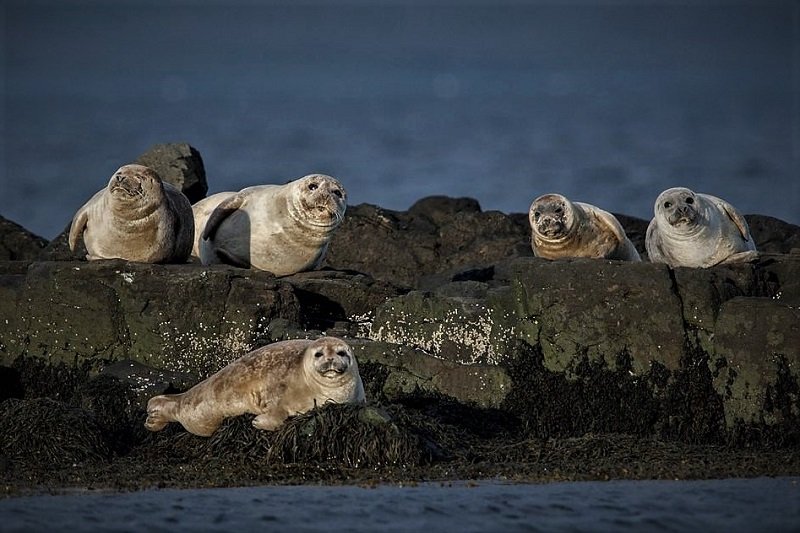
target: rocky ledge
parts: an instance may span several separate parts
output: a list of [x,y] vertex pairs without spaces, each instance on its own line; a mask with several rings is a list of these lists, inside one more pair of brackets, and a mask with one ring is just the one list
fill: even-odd
[[[602,477],[702,477],[710,475],[800,474],[800,235],[800,228],[766,216],[747,216],[762,256],[755,263],[700,269],[672,269],[660,264],[589,260],[549,261],[531,257],[526,217],[482,210],[474,199],[425,198],[403,213],[368,205],[351,206],[321,270],[278,278],[266,273],[223,266],[134,264],[121,261],[84,262],[70,258],[56,240],[48,246],[31,236],[8,238],[18,247],[0,262],[0,394],[3,419],[0,468],[12,486],[87,484],[58,461],[127,465],[116,478],[118,484],[167,483],[181,486],[281,481],[374,479],[376,465],[401,468],[377,475],[390,479],[505,476],[538,479]],[[150,436],[141,431],[144,403],[152,394],[185,389],[247,351],[273,341],[322,333],[344,337],[355,347],[369,399],[368,407],[330,406],[291,421],[279,434],[258,433],[239,416],[208,441],[175,428]],[[233,453],[243,463],[237,477],[205,478],[199,466]],[[71,431],[81,428],[76,455],[49,448],[47,431]],[[618,215],[641,253],[646,221]],[[171,473],[159,481],[146,466],[161,461]],[[341,446],[326,459],[319,443],[339,438]],[[683,458],[699,454],[702,464],[687,465]],[[370,475],[352,472],[371,464]],[[584,472],[587,461],[601,466]]]

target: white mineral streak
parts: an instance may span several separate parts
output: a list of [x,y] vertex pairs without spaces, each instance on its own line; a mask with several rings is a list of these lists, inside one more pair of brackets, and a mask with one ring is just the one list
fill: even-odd
[[419,320],[414,319],[404,311],[392,308],[393,320],[380,325],[377,330],[373,327],[369,338],[376,341],[407,345],[423,350],[434,357],[441,358],[442,347],[447,341],[459,348],[461,364],[472,364],[479,363],[498,364],[502,354],[497,353],[493,334],[494,322],[487,308],[479,304],[472,304],[479,312],[466,314],[457,309],[451,309],[440,319],[423,318]]

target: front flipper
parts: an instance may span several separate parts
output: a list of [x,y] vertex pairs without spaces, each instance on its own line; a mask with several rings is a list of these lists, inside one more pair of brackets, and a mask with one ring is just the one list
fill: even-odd
[[244,196],[240,194],[236,194],[224,200],[214,209],[206,222],[205,226],[201,235],[201,239],[208,240],[213,239],[218,229],[225,219],[240,208],[244,201]]
[[76,248],[78,241],[81,237],[87,225],[88,219],[88,213],[85,208],[81,208],[73,219],[70,229],[68,241],[70,250],[74,252]]
[[742,238],[746,242],[751,242],[752,240],[749,230],[749,226],[743,216],[741,216],[731,204],[719,198],[708,195],[717,205],[722,211],[734,224],[737,228]]
[[252,422],[253,426],[258,429],[270,431],[273,431],[280,427],[288,417],[288,413],[282,410],[272,410],[272,411],[258,415]]
[[757,261],[759,259],[760,255],[758,251],[751,250],[733,254],[716,264],[719,265],[739,263],[748,263]]

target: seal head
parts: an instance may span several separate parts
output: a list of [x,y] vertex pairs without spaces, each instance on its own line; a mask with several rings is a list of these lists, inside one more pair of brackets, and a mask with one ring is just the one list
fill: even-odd
[[546,240],[554,241],[566,238],[570,233],[573,227],[575,218],[572,203],[564,196],[557,194],[547,194],[537,198],[532,204],[529,211],[529,220],[533,231]]

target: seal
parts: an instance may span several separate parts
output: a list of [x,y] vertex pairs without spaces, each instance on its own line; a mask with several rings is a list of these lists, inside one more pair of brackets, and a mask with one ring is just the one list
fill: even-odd
[[277,342],[257,349],[239,358],[184,393],[155,396],[148,401],[145,427],[151,431],[160,431],[170,422],[180,422],[187,431],[200,436],[210,436],[226,418],[248,413],[257,415],[251,424],[258,429],[275,430],[289,417],[305,412],[328,401],[339,403],[361,403],[365,401],[365,395],[356,360],[350,346],[341,339],[333,337],[322,337],[315,340],[300,339]]
[[246,188],[238,192],[224,192],[215,194],[193,205],[196,238],[193,253],[204,265],[223,263],[246,268],[254,268],[271,272],[279,277],[316,268],[321,263],[333,233],[342,222],[346,208],[346,191],[336,179],[322,174],[311,174],[283,185],[263,185]]
[[178,263],[187,261],[191,252],[194,235],[193,215],[191,205],[186,197],[174,186],[163,181],[155,171],[146,166],[132,164],[122,166],[112,175],[107,186],[99,191],[78,210],[73,218],[69,234],[69,247],[74,252],[82,235],[87,252],[86,259],[91,261],[117,258],[144,263]]
[[651,262],[665,263],[672,267],[684,266],[705,268],[724,263],[747,262],[756,259],[758,255],[746,221],[731,204],[715,196],[694,192],[686,187],[676,187],[665,190],[658,196],[654,206],[654,217],[648,225],[645,241],[647,251]]
[[572,202],[562,195],[553,193],[540,196],[533,201],[529,210],[529,220],[532,231],[531,245],[535,256],[550,259],[586,257],[633,261],[641,261],[640,256],[619,222],[613,215],[590,204],[578,202]]

